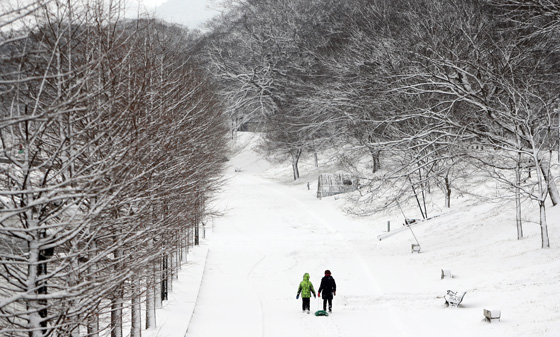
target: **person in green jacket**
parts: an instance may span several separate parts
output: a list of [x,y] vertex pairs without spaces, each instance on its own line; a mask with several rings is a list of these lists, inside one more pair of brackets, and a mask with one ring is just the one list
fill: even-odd
[[298,291],[296,297],[296,299],[298,299],[301,292],[302,302],[302,308],[303,312],[307,312],[309,315],[310,311],[310,298],[312,293],[314,298],[315,296],[316,298],[316,294],[312,283],[309,281],[310,277],[308,273],[305,273],[303,277],[303,281],[299,283]]

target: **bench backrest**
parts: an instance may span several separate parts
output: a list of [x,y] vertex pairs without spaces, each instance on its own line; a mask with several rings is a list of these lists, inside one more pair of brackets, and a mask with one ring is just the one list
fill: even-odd
[[457,296],[458,302],[459,303],[461,303],[466,293],[467,292],[463,292],[460,296]]

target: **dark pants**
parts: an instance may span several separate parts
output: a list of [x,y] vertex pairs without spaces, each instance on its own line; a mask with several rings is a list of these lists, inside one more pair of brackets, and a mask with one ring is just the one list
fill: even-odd
[[310,298],[303,298],[302,296],[302,310],[310,310]]
[[328,308],[330,312],[332,309],[332,299],[323,299],[323,310],[327,311],[327,301],[328,303]]

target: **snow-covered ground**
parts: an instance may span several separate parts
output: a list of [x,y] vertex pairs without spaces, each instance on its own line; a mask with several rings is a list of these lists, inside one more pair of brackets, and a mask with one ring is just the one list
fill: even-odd
[[[277,337],[318,336],[427,336],[503,336],[560,337],[560,206],[547,208],[552,249],[541,249],[537,209],[531,210],[526,206],[525,239],[516,240],[514,207],[507,203],[484,203],[466,199],[454,199],[451,209],[433,210],[431,215],[440,215],[412,227],[422,249],[420,253],[411,254],[411,245],[415,240],[410,230],[400,230],[403,221],[401,211],[357,219],[347,216],[340,209],[344,203],[344,198],[316,198],[315,180],[308,191],[306,182],[314,177],[310,174],[294,184],[289,167],[272,165],[260,159],[249,146],[231,159],[227,174],[229,179],[219,203],[227,215],[209,224],[203,245],[194,249],[194,256],[181,272],[167,303],[158,313],[158,329],[143,332],[145,336],[185,336],[189,337],[256,336]],[[337,295],[333,302],[333,315],[318,318],[301,312],[301,300],[295,298],[299,282],[307,271],[317,290],[325,269],[330,269],[337,283]],[[448,289],[467,291],[460,308],[445,308],[443,297]],[[483,309],[501,309],[501,320],[488,323],[483,320]],[[387,230],[387,221],[391,221],[393,234],[377,240]],[[455,277],[441,279],[441,269],[450,270]],[[319,300],[311,299],[311,311],[319,310]]]

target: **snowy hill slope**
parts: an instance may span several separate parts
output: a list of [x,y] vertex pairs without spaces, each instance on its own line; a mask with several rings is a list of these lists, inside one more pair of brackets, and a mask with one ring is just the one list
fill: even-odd
[[[560,229],[560,207],[547,208],[552,249],[541,250],[537,208],[530,210],[531,205],[524,206],[529,217],[524,225],[525,239],[516,240],[514,206],[508,203],[484,203],[471,199],[455,199],[450,210],[433,209],[431,214],[439,216],[411,227],[422,248],[421,254],[412,254],[410,248],[415,239],[409,230],[395,231],[403,221],[400,211],[363,218],[353,218],[343,214],[344,198],[315,198],[315,183],[308,191],[307,184],[320,170],[313,171],[299,181],[292,183],[290,165],[280,166],[264,162],[253,150],[254,140],[243,139],[248,145],[231,158],[228,173],[229,180],[219,206],[228,213],[225,217],[216,220],[207,242],[209,253],[196,307],[187,335],[191,337],[236,336],[421,336],[560,336]],[[298,284],[305,272],[311,273],[311,280],[317,290],[324,269],[331,269],[338,286],[331,317],[317,317],[301,313],[301,300],[295,299]],[[448,289],[468,291],[460,308],[445,308],[443,297]],[[502,319],[489,324],[483,321],[483,308],[502,310]],[[394,234],[380,241],[376,238],[386,230],[387,221],[391,221]],[[455,278],[440,279],[441,268],[451,270]],[[312,299],[312,311],[320,308],[319,301]],[[405,209],[406,214],[413,214],[413,209]]]

